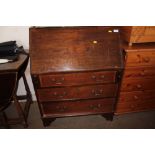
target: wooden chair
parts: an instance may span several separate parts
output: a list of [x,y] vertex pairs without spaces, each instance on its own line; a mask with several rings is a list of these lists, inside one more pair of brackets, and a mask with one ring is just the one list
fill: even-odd
[[8,120],[6,115],[5,113],[5,109],[8,108],[12,101],[13,97],[14,94],[16,90],[17,78],[17,73],[15,72],[5,72],[7,73],[3,72],[5,73],[0,73],[0,111],[2,118],[1,124],[6,128],[9,128]]
[[[27,57],[27,58],[22,65],[21,65],[19,70],[18,71],[17,80],[17,84],[14,96],[13,95],[13,100],[17,110],[19,117],[19,118],[15,120],[17,121],[12,121],[12,124],[16,124],[16,122],[22,123],[25,129],[26,128],[28,127],[27,119],[29,114],[30,106],[33,103],[32,98],[31,92],[29,87],[27,81],[25,74],[25,71],[27,67],[29,59],[29,55],[27,54],[26,53]],[[19,85],[19,81],[22,77],[24,84],[24,86],[26,91],[26,95],[17,95],[18,85]],[[26,100],[26,102],[24,108],[22,108],[21,104],[24,103],[19,101],[23,101],[21,100]]]
[[[0,72],[2,76],[3,74],[8,78],[3,77],[2,79],[0,79],[0,95],[1,93],[5,87],[5,86],[10,87],[11,87],[12,83],[7,83],[6,80],[3,82],[4,79],[11,78],[10,75],[16,74],[16,80],[14,86],[13,95],[12,93],[11,101],[8,103],[12,102],[13,107],[15,107],[18,117],[11,117],[7,119],[8,124],[11,125],[22,124],[26,129],[28,126],[27,120],[28,118],[31,102],[32,103],[32,97],[30,89],[28,85],[27,80],[25,75],[25,71],[27,67],[29,60],[29,56],[26,52],[19,54],[19,57],[17,61],[0,65]],[[25,89],[26,93],[25,95],[18,95],[17,92],[20,78],[21,79],[23,79]],[[6,119],[6,117],[5,113],[1,113],[3,117],[3,121],[5,117]],[[11,81],[13,80],[9,80],[7,81]],[[3,86],[2,88],[1,86],[2,84]],[[7,92],[6,93],[7,95]]]

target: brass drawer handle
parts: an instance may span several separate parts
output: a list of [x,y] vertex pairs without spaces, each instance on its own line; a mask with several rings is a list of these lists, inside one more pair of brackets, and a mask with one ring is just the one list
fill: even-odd
[[99,110],[101,108],[101,104],[96,104],[98,105],[90,105],[90,109],[93,110]]
[[92,94],[96,96],[100,96],[103,95],[103,90],[102,89],[98,90],[94,90],[93,88],[92,93]]
[[143,59],[144,61],[144,62],[148,63],[150,60],[150,58],[148,57]]
[[52,82],[55,82],[57,80],[54,78],[52,78]]
[[146,75],[145,74],[143,70],[140,74],[142,76]]
[[100,81],[104,79],[105,77],[105,75],[102,75],[97,79],[98,78],[94,75],[90,76],[93,77],[91,78],[97,81]]
[[52,93],[55,95],[53,96],[57,96],[58,95],[57,92]]
[[67,93],[64,91],[63,94],[60,94],[59,97],[62,98],[65,96],[66,96]]
[[92,75],[92,79],[96,79],[96,76],[94,75]]
[[135,95],[134,98],[136,101],[138,98],[138,96]]
[[65,106],[57,106],[56,109],[61,112],[62,112],[66,111],[67,107]]
[[56,97],[64,98],[62,97],[66,96],[67,93],[65,91],[61,94],[57,93],[59,92],[55,92],[52,94]]
[[103,75],[101,75],[101,78],[104,79],[106,77]]
[[137,85],[136,87],[140,89],[141,87],[142,89],[142,85],[138,84]]
[[63,83],[65,79],[64,78],[63,76],[62,79],[61,77],[58,81],[56,78],[52,78],[52,80],[50,81],[55,82],[55,84],[59,84],[59,85]]

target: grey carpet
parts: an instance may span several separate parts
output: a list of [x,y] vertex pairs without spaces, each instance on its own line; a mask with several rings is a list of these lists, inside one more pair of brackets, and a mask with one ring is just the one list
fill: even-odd
[[[40,115],[37,103],[36,102],[31,105],[29,116],[28,118],[28,122],[29,126],[28,129],[154,129],[155,127],[155,111],[143,112],[137,113],[127,114],[116,116],[115,115],[113,122],[105,120],[102,116],[98,115],[94,115],[75,117],[57,118],[51,125],[45,128],[42,123],[41,118],[40,120]],[[11,117],[14,116],[15,116],[15,110],[11,107],[7,109],[7,115]],[[14,125],[10,127],[16,129],[21,129],[24,127],[21,125]]]

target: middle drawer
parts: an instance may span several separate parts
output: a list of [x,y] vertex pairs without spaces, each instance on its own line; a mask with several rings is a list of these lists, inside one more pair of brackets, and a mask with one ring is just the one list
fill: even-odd
[[54,88],[38,89],[37,92],[38,95],[37,95],[40,102],[53,101],[70,100],[82,99],[97,98],[114,97],[116,96],[117,90],[118,85],[116,84],[105,84],[107,85],[102,85],[84,86],[68,87],[58,88]]
[[145,78],[138,78],[136,79],[137,78],[133,79],[123,80],[121,87],[121,91],[124,92],[139,91],[150,90],[154,90],[155,88],[155,79],[153,78],[147,78],[149,79]]

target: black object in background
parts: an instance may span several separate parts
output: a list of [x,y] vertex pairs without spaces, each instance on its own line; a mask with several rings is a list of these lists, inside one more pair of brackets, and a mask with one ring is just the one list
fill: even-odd
[[0,43],[0,47],[7,46],[11,46],[16,45],[16,41],[7,41],[9,42],[4,42]]
[[16,44],[16,41],[8,41],[10,42],[6,42],[0,43],[0,57],[11,56],[13,56],[17,54],[17,48],[18,48]]

